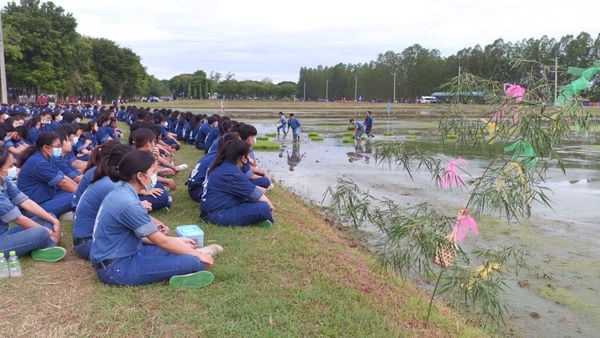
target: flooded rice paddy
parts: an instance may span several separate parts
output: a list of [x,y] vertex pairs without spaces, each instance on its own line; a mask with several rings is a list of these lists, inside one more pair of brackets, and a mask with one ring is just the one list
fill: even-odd
[[[517,336],[546,337],[597,336],[600,329],[600,162],[600,136],[593,133],[583,133],[558,150],[566,163],[566,175],[558,168],[550,168],[547,185],[551,190],[552,208],[535,204],[530,220],[510,224],[494,215],[486,215],[478,219],[480,236],[467,236],[466,244],[475,244],[491,247],[502,244],[521,245],[529,250],[529,270],[509,281],[510,288],[506,301],[510,308],[509,330]],[[391,198],[400,205],[410,205],[425,201],[433,201],[452,215],[460,208],[460,198],[467,198],[467,193],[438,189],[427,172],[415,173],[412,180],[407,174],[376,164],[368,144],[364,140],[361,149],[342,141],[343,133],[347,133],[348,119],[321,119],[302,119],[304,130],[302,141],[295,144],[291,142],[291,136],[270,138],[282,145],[279,152],[257,152],[259,165],[269,170],[278,182],[307,200],[321,204],[326,189],[342,177],[353,180],[362,190],[369,190],[373,195]],[[467,147],[454,144],[441,145],[436,134],[437,123],[432,120],[398,121],[376,119],[374,128],[375,140],[408,140],[418,142],[438,154],[450,159],[460,156],[470,161],[468,171],[476,176],[487,162]],[[252,121],[261,134],[276,132],[273,119]],[[312,141],[306,137],[306,132],[315,131],[325,140]],[[367,227],[363,230],[374,232],[372,242],[377,238],[376,229]],[[428,281],[417,280],[416,283],[428,288]]]

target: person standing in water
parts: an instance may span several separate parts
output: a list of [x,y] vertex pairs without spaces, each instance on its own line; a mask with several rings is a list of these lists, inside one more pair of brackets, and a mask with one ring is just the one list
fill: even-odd
[[374,138],[375,136],[371,133],[373,125],[373,121],[372,114],[370,111],[367,111],[365,117],[364,123],[366,128],[365,134],[370,138]]
[[365,133],[365,126],[360,122],[354,120],[356,119],[350,119],[348,122],[354,126],[354,136],[356,141],[355,146],[357,147],[361,147],[361,138]]
[[279,123],[280,123],[277,127],[277,134],[280,135],[280,130],[284,130],[283,131],[284,136],[287,136],[287,123],[288,123],[285,117],[284,116],[283,112],[279,112]]
[[288,131],[291,127],[293,135],[293,140],[294,142],[298,142],[300,141],[300,137],[301,125],[298,119],[295,118],[295,114],[290,112],[288,122]]

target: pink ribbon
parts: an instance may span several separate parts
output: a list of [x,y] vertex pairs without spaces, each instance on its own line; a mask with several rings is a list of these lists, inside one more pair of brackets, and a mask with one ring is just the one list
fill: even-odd
[[459,158],[449,162],[446,167],[442,175],[439,180],[439,184],[441,188],[446,189],[450,188],[454,185],[457,187],[465,186],[464,182],[456,172],[456,166],[459,164],[463,164],[468,165],[467,161],[461,158]]

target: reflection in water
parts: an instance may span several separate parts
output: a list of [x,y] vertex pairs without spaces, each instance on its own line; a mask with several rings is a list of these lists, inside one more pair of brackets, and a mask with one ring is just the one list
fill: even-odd
[[365,145],[364,149],[361,145],[357,143],[355,146],[355,151],[346,153],[348,157],[348,162],[352,163],[356,161],[363,160],[367,164],[369,164],[371,156],[372,150],[371,144],[369,139],[365,140]]
[[[287,154],[287,162],[289,167],[289,171],[294,171],[295,168],[304,157],[306,153],[300,154],[300,142],[294,142],[292,146],[292,151],[291,156],[288,149]],[[282,156],[283,148],[280,153],[280,157]]]

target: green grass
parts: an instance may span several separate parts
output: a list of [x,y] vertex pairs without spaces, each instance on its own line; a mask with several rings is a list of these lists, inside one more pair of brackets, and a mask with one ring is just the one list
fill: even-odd
[[355,129],[355,127],[353,126],[349,126],[348,125],[347,130],[352,131],[356,130]]
[[344,137],[352,137],[354,136],[354,132],[345,132],[341,135]]
[[392,132],[386,131],[384,133],[383,131],[383,136],[393,136],[394,134]]
[[325,139],[321,136],[317,135],[315,136],[309,136],[310,140],[313,141],[322,141]]
[[407,140],[416,140],[417,138],[417,136],[415,135],[406,135],[404,138]]
[[263,135],[270,138],[272,137],[276,137],[278,136],[277,133],[267,133]]
[[308,132],[307,135],[309,137],[318,136],[320,135],[316,132]]
[[255,150],[279,150],[280,146],[279,143],[273,141],[265,140],[257,140],[255,144],[251,147]]
[[269,138],[266,136],[257,136],[256,139],[258,141],[268,141]]
[[[176,176],[178,189],[170,192],[175,202],[169,213],[159,211],[151,213],[170,227],[173,235],[176,225],[199,224],[205,232],[205,244],[220,243],[226,250],[217,257],[212,271],[216,277],[214,283],[202,289],[172,289],[161,283],[138,287],[110,287],[98,281],[90,264],[76,257],[72,251],[71,222],[62,223],[64,235],[60,244],[68,249],[67,258],[55,264],[35,262],[25,256],[22,260],[24,276],[18,279],[0,279],[0,303],[9,311],[0,320],[3,336],[34,335],[38,332],[46,336],[101,336],[242,337],[350,336],[357,337],[450,336],[479,337],[487,335],[443,307],[435,309],[428,327],[423,327],[429,298],[410,283],[390,274],[384,274],[374,269],[376,262],[372,254],[331,225],[312,208],[290,193],[278,187],[268,194],[275,207],[275,223],[272,229],[235,227],[222,228],[200,221],[198,204],[189,199],[185,185],[189,170]],[[175,157],[176,163],[187,163],[193,166],[201,155],[193,146],[184,145]]]

